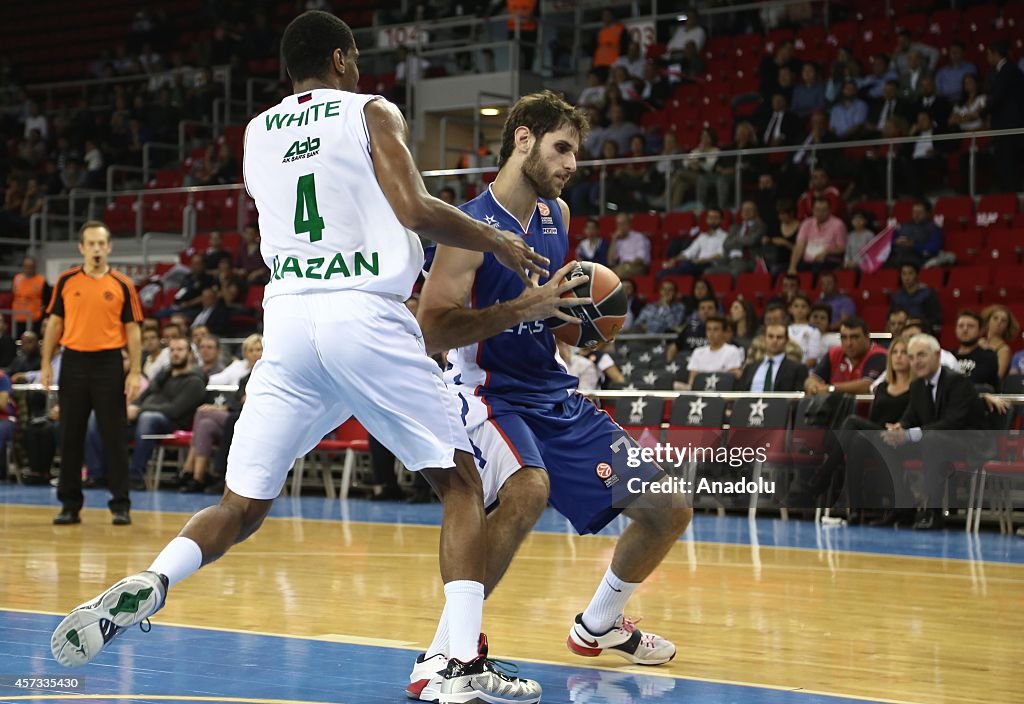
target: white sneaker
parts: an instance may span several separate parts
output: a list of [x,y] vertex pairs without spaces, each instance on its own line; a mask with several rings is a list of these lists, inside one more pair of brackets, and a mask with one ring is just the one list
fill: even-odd
[[81,666],[91,661],[118,635],[124,630],[145,621],[163,606],[167,590],[167,577],[148,571],[125,578],[108,589],[96,598],[77,607],[58,625],[51,638],[51,651],[57,661],[67,667]]
[[600,635],[592,634],[582,622],[582,614],[578,614],[573,627],[567,639],[567,645],[570,651],[585,657],[596,657],[607,651],[622,657],[632,663],[642,665],[658,665],[666,663],[676,656],[676,646],[669,641],[653,633],[644,633],[635,627],[638,620],[629,619],[620,615],[610,630]]
[[438,702],[441,686],[443,680],[442,675],[447,666],[448,658],[440,653],[427,658],[425,653],[421,653],[417,658],[406,689],[406,694],[410,699],[429,702]]
[[541,686],[537,682],[512,676],[496,669],[495,662],[487,658],[487,643],[486,636],[481,634],[478,647],[478,656],[467,664],[451,657],[442,675],[442,684],[439,699],[440,704],[535,704],[540,701],[542,692]]

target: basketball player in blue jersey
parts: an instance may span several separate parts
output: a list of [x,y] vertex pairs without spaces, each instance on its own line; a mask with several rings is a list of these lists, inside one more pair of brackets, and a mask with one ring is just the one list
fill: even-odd
[[[640,630],[623,614],[632,592],[652,573],[686,529],[693,514],[686,499],[678,495],[652,495],[631,504],[624,488],[632,477],[655,481],[664,473],[653,463],[629,468],[619,451],[626,433],[593,403],[576,391],[577,379],[566,372],[538,301],[568,270],[570,265],[552,275],[546,284],[528,288],[490,255],[439,245],[432,259],[428,256],[429,275],[420,299],[419,316],[429,353],[449,350],[445,381],[456,396],[476,452],[489,514],[485,591],[493,590],[548,502],[569,520],[580,534],[597,533],[622,512],[632,520],[619,539],[612,560],[589,606],[576,618],[566,643],[571,651],[583,656],[614,653],[635,664],[660,665],[674,658],[676,647],[664,638]],[[460,208],[469,215],[500,229],[521,232],[527,244],[554,263],[567,260],[569,210],[558,196],[576,168],[576,153],[589,128],[585,116],[556,95],[547,91],[522,97],[514,106],[504,127],[499,175],[487,191]],[[411,698],[433,701],[447,657],[447,607],[430,648],[418,658],[406,691]]]

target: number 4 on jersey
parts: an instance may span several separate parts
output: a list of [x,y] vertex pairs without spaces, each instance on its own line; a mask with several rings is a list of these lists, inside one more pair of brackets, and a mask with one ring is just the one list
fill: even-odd
[[294,220],[294,228],[296,234],[308,233],[310,242],[319,242],[322,238],[322,233],[325,228],[325,223],[318,211],[315,188],[314,174],[310,173],[299,177],[297,184],[296,206]]

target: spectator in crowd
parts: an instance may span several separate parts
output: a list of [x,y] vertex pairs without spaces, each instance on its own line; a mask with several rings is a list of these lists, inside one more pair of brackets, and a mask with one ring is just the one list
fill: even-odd
[[637,295],[636,285],[633,279],[629,278],[621,279],[621,280],[627,304],[627,311],[622,330],[627,331],[631,329],[646,302],[646,300]]
[[777,92],[771,96],[770,111],[763,115],[760,125],[760,131],[764,146],[789,146],[798,142],[802,132],[801,121],[797,115],[789,111],[787,100],[783,94]]
[[[787,305],[777,300],[773,300],[766,305],[763,317],[762,331],[765,326],[777,324],[788,325],[788,320]],[[802,359],[802,350],[800,356]]]
[[5,369],[13,362],[17,355],[18,349],[15,341],[8,331],[6,314],[0,312],[0,369]]
[[824,198],[828,200],[832,214],[840,218],[845,217],[846,208],[845,203],[839,191],[830,181],[829,175],[826,169],[822,167],[816,167],[811,170],[808,188],[800,197],[797,204],[796,218],[801,221],[805,220],[813,215],[814,207],[814,201],[819,198]]
[[755,261],[761,252],[761,243],[766,235],[764,223],[760,219],[756,204],[750,200],[742,202],[740,210],[740,219],[730,227],[729,233],[723,244],[724,258],[706,268],[707,273],[729,273],[737,277],[740,273],[754,271]]
[[722,372],[732,374],[738,378],[742,370],[744,359],[744,353],[742,349],[726,342],[728,332],[731,328],[729,322],[721,316],[714,315],[705,319],[705,333],[707,340],[707,344],[694,349],[687,362],[687,369],[689,373],[688,384],[691,388],[697,375],[701,373],[715,373]]
[[104,188],[106,181],[106,173],[104,167],[105,164],[103,154],[94,140],[85,140],[85,151],[83,158],[85,169],[85,183],[88,188],[95,189],[100,189]]
[[666,349],[666,360],[671,363],[680,352],[688,355],[699,347],[708,344],[706,333],[706,321],[718,313],[718,305],[716,299],[708,297],[702,300],[697,304],[695,317],[691,317],[685,324],[675,339]]
[[[988,412],[972,383],[960,374],[942,368],[940,362],[940,345],[933,336],[921,335],[910,339],[908,350],[913,377],[908,407],[899,422],[887,424],[883,438],[886,444],[895,449],[911,442],[920,448],[924,477],[924,508],[919,513],[913,528],[924,530],[943,528],[944,520],[942,505],[946,481],[952,462],[965,458],[970,450],[979,445],[981,438],[975,439],[972,431],[986,430],[988,423]],[[900,488],[905,486],[901,475],[894,475],[894,485],[897,489],[896,506],[913,506],[913,500],[906,496],[900,498]]]
[[1008,375],[1024,375],[1024,350],[1020,350],[1013,355]]
[[165,318],[176,313],[194,314],[198,313],[203,290],[215,285],[215,279],[207,272],[204,254],[195,252],[190,259],[190,267],[188,275],[175,295],[175,303],[170,307],[160,311],[156,314],[158,318]]
[[671,280],[662,280],[659,285],[659,299],[648,303],[642,310],[632,329],[633,332],[644,332],[650,334],[659,334],[680,328],[683,324],[686,312],[683,304],[676,300],[678,288],[675,282]]
[[577,246],[575,255],[578,260],[594,262],[606,265],[608,264],[608,242],[600,236],[598,219],[590,217],[584,225],[584,237]]
[[608,257],[609,263],[620,279],[646,274],[650,266],[651,256],[651,245],[647,236],[637,231],[631,229],[631,220],[629,215],[625,213],[619,213],[616,217],[616,227],[612,234]]
[[918,96],[911,106],[912,114],[927,113],[936,129],[943,130],[948,126],[952,105],[946,98],[937,93],[934,77],[926,76],[920,82]]
[[206,334],[200,340],[198,344],[199,371],[203,374],[205,380],[213,376],[225,370],[220,358],[221,352],[219,338],[211,334]]
[[685,201],[689,193],[694,190],[701,176],[708,176],[714,174],[719,152],[717,134],[711,129],[706,127],[701,130],[698,145],[690,151],[683,163],[683,167],[673,171],[669,210],[675,210]]
[[34,326],[38,326],[42,319],[43,312],[51,294],[51,290],[43,275],[38,273],[35,257],[27,256],[23,258],[21,271],[13,277],[11,289],[13,296],[11,307],[15,311],[12,318],[20,325],[24,325],[30,321]]
[[716,301],[716,305],[715,312],[718,312],[717,299],[712,286],[706,279],[700,278],[696,278],[693,282],[690,293],[682,297],[681,301],[686,309],[688,318],[692,319],[696,319],[698,306],[700,302],[706,299],[711,299]]
[[[649,177],[649,186],[651,195],[648,199],[651,207],[666,208],[667,202],[666,197],[671,198],[670,193],[666,193],[666,185],[671,177],[672,172],[678,167],[678,162],[661,161],[654,164]],[[674,131],[670,130],[663,135],[659,156],[674,156],[680,153],[677,137]]]
[[263,348],[262,336],[258,334],[251,334],[242,342],[242,358],[234,361],[220,372],[209,374],[207,384],[212,385],[237,385],[241,379],[249,374],[257,361],[262,358]]
[[[673,77],[683,81],[687,80],[694,81],[700,80],[706,70],[706,61],[703,54],[693,42],[688,42],[683,49],[681,55],[678,55],[678,63],[672,65],[671,70],[673,73]],[[676,68],[678,65],[678,74],[676,74]]]
[[918,113],[916,121],[909,135],[917,138],[913,145],[910,162],[912,178],[908,189],[922,199],[924,194],[935,187],[936,171],[942,167],[935,143],[932,138],[935,133],[935,127],[928,112],[922,111]]
[[825,84],[820,80],[817,68],[815,64],[808,62],[803,64],[800,75],[800,82],[794,87],[791,108],[798,117],[807,118],[814,112],[822,110],[826,107]]
[[736,298],[729,307],[728,317],[732,330],[732,337],[731,342],[742,349],[747,350],[757,333],[758,325],[756,310],[751,302],[742,298]]
[[826,84],[826,99],[828,103],[834,102],[841,90],[843,83],[847,80],[852,80],[856,82],[860,79],[861,66],[848,47],[841,46],[837,48],[836,57],[831,65]]
[[927,65],[924,57],[919,51],[911,51],[908,57],[907,69],[900,74],[900,80],[899,85],[901,95],[909,99],[916,99],[920,94],[920,90],[922,82],[925,78],[931,77],[931,73]]
[[964,60],[964,46],[960,41],[955,41],[950,44],[949,51],[949,63],[938,70],[935,76],[935,83],[938,94],[951,103],[959,103],[963,91],[964,79],[967,75],[977,76],[977,68],[970,62]]
[[[234,267],[235,275],[240,278],[248,285],[265,285],[269,280],[270,272],[262,256],[260,249],[260,237],[258,228],[255,223],[248,223],[243,230],[243,245],[236,254],[234,260]],[[454,192],[452,196],[454,200]]]
[[599,374],[599,388],[605,389],[620,388],[627,381],[610,353],[614,348],[614,342],[605,342],[589,350],[578,349],[579,354],[584,354],[589,360],[595,364]]
[[959,100],[954,106],[949,118],[949,126],[957,128],[961,131],[978,131],[985,128],[985,120],[987,108],[988,96],[980,91],[978,79],[974,74],[968,74],[963,77]]
[[871,68],[871,73],[857,81],[857,88],[860,94],[871,101],[882,97],[885,83],[891,80],[899,81],[899,75],[890,68],[889,57],[883,53],[872,57]]
[[[821,334],[821,349],[825,353],[841,343],[839,332],[832,330],[833,324],[833,310],[830,305],[818,303],[812,306],[809,318],[809,322],[818,329]],[[842,324],[836,320],[835,327],[839,327]],[[853,318],[852,314],[846,318]]]
[[799,293],[794,296],[789,305],[788,310],[791,322],[788,327],[788,337],[799,345],[803,354],[802,362],[809,367],[814,367],[822,356],[821,341],[821,332],[809,322],[811,307],[810,299],[804,293]]
[[784,66],[779,68],[776,83],[776,91],[782,94],[791,105],[792,102],[794,89],[796,86],[796,73],[789,67]]
[[[1010,60],[1008,53],[1009,43],[1001,38],[988,44],[986,58],[991,68],[989,75],[989,94],[986,108],[991,130],[1014,129],[1024,127],[1024,74],[1016,62]],[[991,145],[995,158],[995,179],[997,187],[1003,192],[1017,192],[1020,181],[1020,161],[1022,140],[1018,134],[1013,136],[993,138]]]
[[736,391],[748,391],[756,393],[775,392],[802,392],[808,376],[808,366],[789,360],[786,355],[786,346],[789,341],[787,327],[783,325],[766,325],[764,333],[765,354],[762,360],[748,362],[743,369],[736,386]]
[[861,250],[875,237],[875,233],[867,228],[868,214],[864,211],[859,210],[854,212],[851,218],[851,228],[848,233],[847,244],[842,268],[851,269],[859,269],[861,261]]
[[155,368],[163,350],[159,333],[157,330],[149,329],[143,329],[141,335],[142,358],[141,367],[142,374],[148,379],[152,379],[156,375],[152,372]]
[[941,306],[935,291],[920,282],[920,265],[914,262],[908,262],[900,265],[900,287],[890,295],[891,307],[905,309],[910,317],[922,319],[928,327],[925,332],[937,331],[942,326],[942,313]]
[[777,232],[779,223],[777,211],[778,199],[778,189],[773,173],[766,171],[762,171],[758,178],[757,188],[751,198],[755,202],[760,217],[765,225],[766,235]]
[[783,39],[778,43],[775,53],[764,58],[759,66],[760,84],[760,94],[766,97],[778,92],[780,88],[778,79],[780,69],[787,68],[794,76],[800,69],[800,62],[795,57],[795,46],[793,41],[789,39]]
[[203,255],[204,268],[209,275],[216,276],[221,261],[225,260],[230,263],[232,259],[232,255],[223,245],[223,237],[220,231],[214,231],[210,233],[208,246]]
[[629,150],[629,143],[633,136],[641,133],[640,127],[626,119],[625,111],[622,105],[612,105],[609,110],[609,123],[604,129],[604,139],[615,142],[619,154],[626,154]]
[[778,222],[777,230],[769,230],[766,236],[762,241],[762,251],[766,265],[773,276],[788,270],[800,228],[800,222],[795,215],[795,210],[791,201],[786,199],[780,199],[776,205],[776,214]]
[[887,121],[891,119],[901,119],[909,121],[911,113],[911,102],[899,97],[899,83],[894,80],[889,80],[884,84],[882,97],[869,109],[868,121],[865,131],[865,135],[881,136]]
[[685,14],[685,20],[675,30],[665,48],[670,57],[682,53],[688,43],[692,43],[698,52],[703,50],[707,37],[705,29],[700,26],[697,10],[693,7]]
[[33,331],[26,330],[20,337],[20,349],[6,370],[10,376],[41,369],[42,357],[39,335]]
[[[829,119],[824,112],[817,112],[812,114],[809,123],[809,128],[805,137],[796,141],[803,147],[794,153],[787,163],[783,163],[781,176],[783,184],[788,184],[799,181],[806,177],[807,169],[817,166],[824,168],[835,160],[834,151],[818,151],[818,147],[834,140],[834,136],[829,130]],[[787,185],[786,191],[790,190]]]
[[622,65],[616,65],[611,69],[612,81],[617,88],[624,102],[631,106],[639,104],[641,100],[641,89],[640,80],[631,76],[627,67]]
[[577,105],[584,107],[592,107],[601,112],[604,108],[607,100],[605,84],[601,77],[600,72],[592,69],[588,74],[587,81],[587,85],[581,92],[577,100]]
[[621,67],[625,70],[628,77],[635,80],[643,80],[646,61],[642,51],[642,47],[638,41],[631,40],[628,45],[626,54],[619,57],[613,64],[613,69]]
[[[885,332],[890,335],[890,341],[901,336],[904,328],[907,322],[910,318],[907,312],[900,308],[893,308],[888,313]],[[888,348],[889,341],[882,341],[882,346]]]
[[658,278],[675,274],[684,274],[700,276],[707,267],[725,260],[724,245],[728,235],[721,226],[722,216],[720,209],[712,207],[705,210],[706,230],[701,232],[686,249],[674,256],[668,257],[662,262],[662,271],[658,273]]
[[[909,340],[912,337],[919,334],[926,334],[923,321],[919,318],[912,317],[907,320],[902,329],[901,336]],[[959,362],[954,353],[943,348],[940,353],[940,357],[942,366],[953,371],[959,372],[960,367]]]
[[592,66],[603,78],[607,78],[610,68],[620,56],[626,51],[629,41],[629,33],[621,20],[617,19],[612,9],[606,8],[602,11],[602,26],[597,35],[596,47],[592,59]]
[[1020,340],[1021,327],[1014,315],[1004,305],[994,304],[984,309],[981,316],[984,334],[980,342],[981,346],[994,352],[998,359],[998,372],[999,378],[1005,377],[1009,371],[1012,353],[1010,344]]
[[644,65],[642,80],[641,93],[641,100],[655,109],[661,109],[671,97],[672,89],[671,83],[656,63],[649,61]]
[[921,60],[921,66],[929,70],[933,70],[937,66],[940,55],[939,49],[917,42],[912,42],[909,30],[902,28],[897,32],[897,45],[893,52],[892,59],[892,67],[898,75],[902,76],[913,70],[913,57],[916,53]]
[[38,103],[33,101],[29,103],[28,115],[25,119],[23,136],[28,137],[34,129],[44,141],[48,139],[50,133],[48,120],[41,112]]
[[817,271],[836,268],[841,265],[846,251],[847,230],[844,223],[832,214],[830,202],[826,197],[817,197],[814,202],[812,217],[805,220],[801,225],[790,262],[789,273],[806,270]]
[[804,388],[807,394],[814,395],[825,393],[839,392],[853,394],[864,394],[868,392],[872,383],[885,372],[886,360],[886,350],[880,346],[871,342],[867,325],[864,321],[858,318],[852,318],[843,322],[840,327],[841,346],[830,349],[821,359],[808,378]]
[[856,139],[861,135],[868,117],[868,111],[866,103],[857,97],[857,86],[851,81],[847,81],[843,86],[841,97],[830,110],[829,130],[839,141],[846,141]]
[[1000,388],[999,360],[995,352],[990,349],[983,348],[979,343],[982,339],[983,329],[982,317],[973,311],[965,310],[959,313],[956,323],[956,335],[959,345],[954,354],[957,360],[959,373],[968,378],[977,386],[984,386],[989,392],[998,392]]
[[243,359],[235,362],[223,371],[209,377],[208,383],[212,385],[236,385],[240,388],[232,395],[217,394],[213,403],[205,403],[196,410],[193,426],[192,442],[183,469],[185,481],[181,487],[182,493],[198,493],[204,491],[209,483],[207,474],[215,444],[222,440],[225,426],[233,404],[239,405],[239,394],[244,395],[245,383],[254,364],[262,355],[262,338],[258,335],[252,335],[243,342]]
[[[651,168],[651,164],[638,161],[620,166],[609,175],[607,183],[609,201],[616,203],[619,209],[636,212],[648,209],[648,201],[660,192],[664,193],[664,184],[657,181],[658,172]],[[629,156],[639,159],[646,156],[646,143],[643,135],[637,134],[631,138]]]
[[583,392],[597,390],[600,386],[598,369],[595,363],[586,355],[585,351],[572,347],[561,340],[557,340],[557,349],[568,373],[578,379],[577,389]]
[[[741,170],[740,183],[742,188],[752,187],[762,167],[762,158],[757,155],[747,155],[740,160],[735,155],[719,157],[712,171],[699,173],[697,184],[697,199],[703,206],[716,205],[721,208],[729,207],[731,200],[731,193],[736,180],[736,170]],[[735,150],[756,149],[759,145],[757,141],[756,131],[750,122],[742,121],[737,123],[734,129],[734,142],[728,149]],[[716,194],[716,201],[711,201],[708,196],[709,192],[713,186]]]
[[937,255],[943,249],[944,237],[942,230],[934,220],[931,203],[923,198],[913,204],[911,221],[900,225],[894,235],[891,252],[885,266],[898,267],[905,263],[914,263],[920,267]]
[[202,290],[200,301],[200,309],[193,320],[191,327],[194,329],[199,326],[206,326],[210,332],[221,337],[227,333],[230,320],[227,308],[216,287],[210,286]]

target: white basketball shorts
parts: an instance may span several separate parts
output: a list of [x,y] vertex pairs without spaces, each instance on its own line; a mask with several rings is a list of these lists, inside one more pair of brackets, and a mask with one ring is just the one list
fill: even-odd
[[440,369],[426,354],[418,322],[402,302],[382,295],[357,291],[274,296],[266,303],[263,358],[255,365],[246,388],[246,396],[229,451],[226,485],[232,492],[251,499],[273,499],[279,495],[293,462],[313,449],[322,438],[354,415],[370,434],[390,449],[411,470],[454,467],[455,450],[473,452],[455,400],[447,393]]

